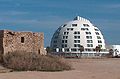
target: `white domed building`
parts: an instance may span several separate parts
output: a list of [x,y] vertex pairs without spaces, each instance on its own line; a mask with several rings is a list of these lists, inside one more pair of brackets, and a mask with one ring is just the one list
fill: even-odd
[[[77,16],[74,20],[67,23],[66,23],[58,28],[54,34],[52,38],[50,47],[54,50],[53,51],[52,53],[57,54],[61,54],[67,56],[81,56],[82,53],[82,56],[94,56],[96,52],[95,51],[96,46],[97,46],[101,47],[99,48],[103,50],[105,49],[105,41],[101,32],[101,31],[88,20],[84,18]],[[83,47],[84,50],[81,51],[81,47]],[[100,53],[105,53],[101,51]]]

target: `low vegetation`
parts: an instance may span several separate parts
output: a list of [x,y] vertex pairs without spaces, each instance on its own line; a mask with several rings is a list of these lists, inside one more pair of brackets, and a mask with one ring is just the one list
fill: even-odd
[[9,53],[3,56],[3,66],[9,68],[9,69],[13,69],[15,71],[57,71],[70,70],[71,68],[70,64],[69,64],[65,61],[62,59],[58,57],[52,56],[48,55],[50,56],[44,56],[37,54],[33,53],[21,52],[16,51],[16,52]]

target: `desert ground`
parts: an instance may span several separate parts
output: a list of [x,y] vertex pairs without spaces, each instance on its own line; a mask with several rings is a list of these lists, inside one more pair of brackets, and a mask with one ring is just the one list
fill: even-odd
[[106,58],[102,59],[67,59],[67,61],[71,63],[74,69],[69,71],[52,72],[38,72],[34,71],[20,72],[14,72],[4,73],[0,73],[0,79],[120,79],[120,58],[111,58],[105,59]]

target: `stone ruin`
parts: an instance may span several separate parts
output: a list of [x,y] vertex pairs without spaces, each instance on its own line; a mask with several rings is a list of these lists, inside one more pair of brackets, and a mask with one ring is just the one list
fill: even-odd
[[44,37],[43,33],[39,33],[27,32],[16,32],[8,30],[0,30],[0,52],[1,54],[5,54],[11,52],[18,51],[33,52],[43,55],[47,54],[46,53],[44,49]]

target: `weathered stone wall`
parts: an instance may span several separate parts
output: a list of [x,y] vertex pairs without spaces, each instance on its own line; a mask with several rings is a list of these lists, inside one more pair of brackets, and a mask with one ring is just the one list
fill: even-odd
[[4,54],[10,52],[19,51],[34,52],[40,54],[46,54],[44,48],[44,37],[43,33],[39,33],[27,32],[17,32],[6,30],[1,30],[0,33],[0,49]]
[[4,50],[3,47],[3,40],[4,34],[4,30],[0,30],[0,57],[2,55]]

